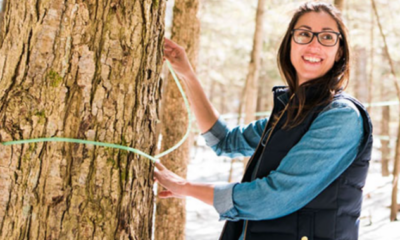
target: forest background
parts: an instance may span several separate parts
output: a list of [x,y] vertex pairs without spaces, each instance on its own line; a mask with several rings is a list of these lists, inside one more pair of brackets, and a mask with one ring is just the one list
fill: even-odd
[[[374,0],[375,10],[371,1],[353,0],[341,1],[343,16],[349,31],[353,57],[350,82],[346,91],[356,97],[367,106],[374,125],[374,149],[372,162],[367,184],[364,190],[364,201],[361,222],[360,239],[400,239],[400,234],[394,231],[399,227],[398,222],[390,222],[390,206],[392,201],[394,160],[399,118],[398,100],[395,82],[398,78],[400,70],[400,53],[399,44],[400,30],[399,1]],[[244,93],[254,46],[258,0],[243,1],[233,0],[227,1],[201,0],[199,4],[200,37],[198,55],[197,74],[210,100],[231,127],[247,123],[244,116],[238,117],[244,97]],[[272,107],[272,86],[283,85],[276,63],[277,49],[295,8],[304,1],[289,0],[277,1],[264,1],[263,31],[262,44],[260,51],[260,64],[257,83],[257,105],[255,118],[268,117]],[[187,178],[196,181],[240,181],[243,168],[243,159],[228,159],[216,157],[214,153],[205,147],[198,131],[194,130],[195,140],[192,146]],[[188,199],[186,235],[186,239],[216,239],[224,224],[217,222],[218,216],[211,207],[204,206],[196,200]],[[166,16],[166,37],[171,36],[174,1],[168,1]],[[379,14],[379,24],[375,15]],[[393,74],[393,69],[397,75],[397,79]]]

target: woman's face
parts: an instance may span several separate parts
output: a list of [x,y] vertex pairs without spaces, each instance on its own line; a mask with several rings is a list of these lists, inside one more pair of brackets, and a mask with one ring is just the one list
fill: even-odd
[[[339,38],[336,45],[329,47],[320,44],[316,36],[313,39],[309,44],[302,45],[295,42],[292,36],[291,43],[291,62],[296,70],[299,85],[313,79],[323,76],[333,67],[334,63],[340,59],[342,51],[339,47]],[[328,31],[339,32],[338,26],[336,22],[328,13],[322,11],[320,12],[310,12],[303,15],[299,18],[294,28],[295,29],[299,29],[308,30],[314,32],[319,32]]]

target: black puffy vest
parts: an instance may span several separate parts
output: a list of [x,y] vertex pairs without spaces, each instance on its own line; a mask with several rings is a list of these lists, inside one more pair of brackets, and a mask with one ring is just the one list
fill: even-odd
[[[335,180],[315,198],[300,210],[286,216],[272,220],[254,221],[247,221],[245,236],[245,240],[358,240],[358,230],[362,199],[362,189],[365,183],[372,147],[372,124],[367,112],[360,102],[345,93],[336,94],[335,99],[347,99],[355,104],[363,118],[364,136],[356,157],[352,164]],[[265,146],[266,134],[271,127],[270,120],[267,125],[261,142],[250,160],[243,178],[243,182],[251,181],[257,164],[257,159],[261,161],[257,169],[256,178],[263,178],[278,167],[281,161],[293,146],[297,144],[302,137],[308,130],[314,120],[324,107],[319,107],[314,109],[300,125],[289,130],[281,129],[285,119],[285,113],[275,128],[269,140]],[[238,240],[242,232],[245,221],[227,221],[220,238],[222,240]],[[274,108],[271,116],[276,114],[283,110],[286,105],[277,97],[287,92],[286,87],[274,87]]]

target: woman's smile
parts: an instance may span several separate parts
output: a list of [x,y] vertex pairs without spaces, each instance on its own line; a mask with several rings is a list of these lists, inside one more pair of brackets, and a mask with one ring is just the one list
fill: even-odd
[[[329,44],[329,38],[327,39],[324,37],[331,37],[330,32],[339,32],[337,23],[327,12],[309,12],[301,16],[295,25],[293,35],[296,33],[297,41],[305,41],[300,43],[296,42],[292,36],[291,45],[291,62],[295,69],[297,74],[297,79],[299,85],[308,81],[314,79],[324,76],[332,67],[340,54],[338,41],[334,46],[325,46],[320,43],[320,41],[327,41]],[[306,42],[309,38],[312,42]],[[326,34],[324,35],[317,35],[319,34]]]
[[316,65],[320,63],[322,63],[323,59],[321,57],[309,55],[304,55],[306,56],[302,56],[303,60],[307,63],[309,64]]

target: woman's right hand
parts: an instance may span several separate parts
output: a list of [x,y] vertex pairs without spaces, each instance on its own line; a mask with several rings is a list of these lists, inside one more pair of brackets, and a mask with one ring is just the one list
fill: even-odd
[[172,67],[182,82],[184,82],[186,93],[190,103],[190,106],[194,113],[199,127],[201,132],[203,133],[207,131],[215,124],[218,119],[219,114],[213,107],[207,98],[206,94],[205,94],[200,82],[197,78],[184,49],[184,48],[169,39],[165,38],[164,41],[164,59],[166,59],[171,63]]
[[194,73],[193,69],[186,54],[185,49],[174,42],[167,38],[164,38],[164,60],[166,59],[170,62],[172,67],[176,73],[179,77],[184,78],[189,75]]

